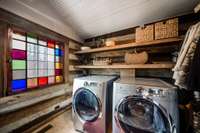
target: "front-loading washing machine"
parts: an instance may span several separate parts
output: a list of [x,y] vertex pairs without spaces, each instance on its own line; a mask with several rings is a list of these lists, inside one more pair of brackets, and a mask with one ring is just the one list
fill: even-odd
[[[112,107],[108,107],[113,103],[109,103],[112,99],[112,93],[113,81],[118,77],[114,76],[108,76],[95,75],[91,76],[87,76],[74,79],[73,90],[72,112],[74,127],[76,131],[90,133],[106,133],[108,128],[108,126],[107,128],[109,115],[110,111],[112,114]],[[112,116],[113,115],[111,115],[110,120]]]
[[113,133],[179,133],[179,121],[177,88],[163,81],[158,79],[137,78],[135,79],[120,79],[115,82],[113,88],[113,122],[112,126],[113,130]]

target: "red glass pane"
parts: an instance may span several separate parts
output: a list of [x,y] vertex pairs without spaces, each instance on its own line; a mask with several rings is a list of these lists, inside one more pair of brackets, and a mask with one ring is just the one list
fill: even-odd
[[55,72],[56,75],[62,75],[62,70],[60,69],[56,69]]
[[50,48],[54,48],[54,46],[55,42],[53,41],[48,41],[48,47]]
[[40,86],[47,85],[48,81],[48,78],[46,77],[40,77],[39,80],[39,84]]
[[12,51],[11,57],[12,55],[12,59],[26,59],[26,52],[22,50],[18,50],[14,49]]

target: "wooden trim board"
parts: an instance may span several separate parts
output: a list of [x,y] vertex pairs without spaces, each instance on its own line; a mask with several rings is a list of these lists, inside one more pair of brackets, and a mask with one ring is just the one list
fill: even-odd
[[75,54],[83,54],[92,53],[106,51],[116,50],[130,48],[138,47],[147,46],[152,46],[162,44],[164,44],[168,43],[167,45],[173,44],[174,45],[173,41],[174,42],[179,42],[183,40],[181,37],[177,37],[179,38],[171,38],[159,40],[149,41],[151,42],[135,43],[131,43],[119,45],[110,47],[106,47],[96,48],[88,50],[80,51],[75,52]]
[[162,68],[166,69],[170,69],[174,67],[174,64],[172,63],[169,63],[165,64],[143,64],[127,65],[104,65],[100,66],[88,65],[78,65],[74,67],[76,68],[91,69],[148,69],[146,68],[151,69],[155,69],[159,68],[162,69]]

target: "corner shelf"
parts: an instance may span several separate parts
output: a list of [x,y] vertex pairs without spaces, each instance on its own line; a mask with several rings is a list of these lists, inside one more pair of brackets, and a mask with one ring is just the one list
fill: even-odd
[[168,63],[164,64],[164,63],[162,64],[142,64],[128,65],[124,64],[116,65],[103,65],[99,66],[89,65],[79,65],[75,66],[75,68],[84,69],[170,69],[174,67],[174,63]]
[[158,40],[156,40],[148,42],[135,43],[131,43],[119,45],[114,46],[110,47],[104,47],[91,49],[87,50],[79,51],[75,52],[75,54],[85,54],[90,53],[101,52],[106,51],[117,50],[121,49],[132,48],[146,46],[152,46],[156,45],[170,43],[167,45],[172,45],[173,43],[182,41],[184,39],[181,37],[177,37],[175,38],[170,38]]

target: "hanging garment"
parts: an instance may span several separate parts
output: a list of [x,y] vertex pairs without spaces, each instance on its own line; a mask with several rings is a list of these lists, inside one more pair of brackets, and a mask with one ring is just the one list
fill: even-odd
[[200,91],[200,38],[197,43],[197,45],[194,56],[193,60],[189,68],[189,72],[187,78],[187,87],[189,90],[193,90]]
[[196,40],[199,39],[200,35],[200,22],[190,27],[186,34],[185,38],[180,51],[177,62],[173,70],[174,72],[173,79],[175,79],[175,85],[180,86],[178,87],[187,89],[186,81],[189,71],[189,67],[193,59],[197,44]]

